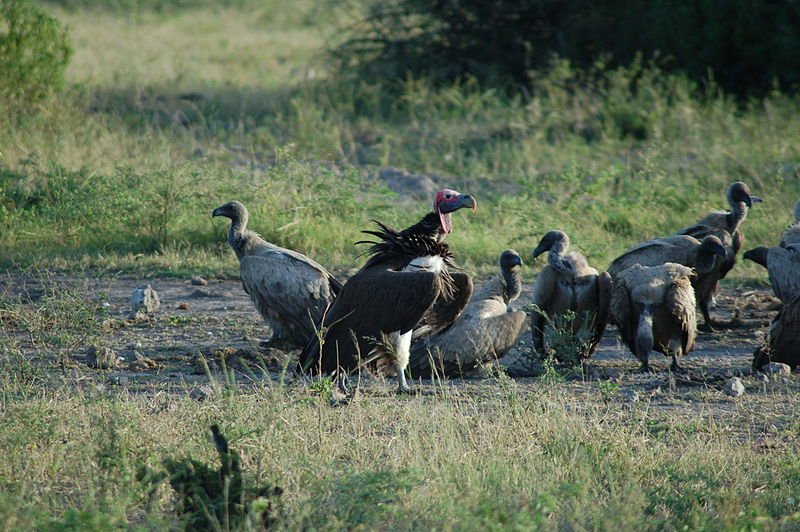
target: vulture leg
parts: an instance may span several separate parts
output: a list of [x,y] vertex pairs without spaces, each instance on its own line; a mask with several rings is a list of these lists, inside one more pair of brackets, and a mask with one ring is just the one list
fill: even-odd
[[671,355],[672,357],[672,361],[670,369],[673,373],[684,373],[687,371],[682,367],[678,364],[678,359],[681,351],[679,347],[677,350],[673,350]]
[[544,332],[546,324],[546,319],[540,312],[534,311],[532,319],[532,336],[534,348],[537,353],[543,357],[545,356],[544,343]]
[[395,345],[395,360],[398,385],[397,394],[412,394],[413,390],[408,386],[406,379],[405,371],[409,361],[410,355],[410,347],[412,335],[411,331],[398,336],[398,339]]
[[653,317],[649,308],[645,306],[641,312],[640,317],[635,344],[636,344],[636,354],[642,364],[638,369],[639,372],[651,372],[655,371],[649,365],[649,356],[653,348],[654,342],[652,327],[653,321]]

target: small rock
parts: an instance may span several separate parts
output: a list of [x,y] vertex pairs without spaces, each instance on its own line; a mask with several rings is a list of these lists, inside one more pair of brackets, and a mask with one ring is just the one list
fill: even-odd
[[107,347],[101,346],[90,346],[87,352],[86,362],[88,366],[98,369],[108,369],[113,368],[119,365],[119,358],[113,350]]
[[127,345],[127,349],[133,351],[141,350],[143,346],[141,342],[135,342]]
[[605,369],[603,372],[605,378],[618,383],[622,381],[625,374],[623,370],[615,369]]
[[732,377],[725,385],[722,392],[729,396],[734,397],[739,397],[745,393],[745,388],[741,380],[737,377]]
[[754,376],[754,380],[758,383],[768,383],[770,379],[769,378],[768,376],[762,373],[756,373]]
[[191,284],[197,286],[204,286],[208,284],[207,280],[201,277],[197,276],[198,277],[193,277],[191,280]]
[[383,169],[379,173],[379,179],[390,189],[402,196],[410,196],[417,199],[426,199],[434,195],[442,187],[434,180],[433,176],[420,174],[415,174],[403,171],[396,168],[391,167]]
[[149,316],[143,312],[139,311],[132,311],[126,315],[126,320],[130,322],[136,322],[149,320]]
[[132,294],[130,302],[132,313],[142,310],[147,313],[153,313],[159,309],[160,305],[160,300],[157,292],[149,285],[135,288]]
[[180,303],[177,308],[180,310],[189,310],[192,308],[189,304],[185,303]]
[[785,375],[787,376],[791,374],[791,369],[789,365],[782,363],[776,362],[772,362],[765,365],[761,367],[761,372],[768,375]]
[[127,386],[129,383],[129,377],[125,376],[113,376],[109,378],[109,383],[113,385],[123,386]]
[[201,402],[213,398],[215,394],[214,389],[210,386],[204,385],[202,386],[197,386],[192,388],[189,393],[189,397],[193,399]]
[[216,279],[219,280],[223,281],[227,279],[226,275],[225,275],[222,273],[217,273],[215,276]]

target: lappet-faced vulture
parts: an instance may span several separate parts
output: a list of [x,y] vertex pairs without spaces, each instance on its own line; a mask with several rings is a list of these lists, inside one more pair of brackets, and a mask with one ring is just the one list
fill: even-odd
[[303,254],[271,244],[263,239],[256,233],[247,229],[249,215],[245,206],[236,200],[214,209],[212,216],[222,216],[232,219],[227,239],[240,262],[240,274],[244,290],[248,293],[254,305],[274,333],[269,343],[300,348],[304,347],[315,333],[316,326],[342,286],[325,268]]
[[622,338],[629,349],[641,362],[640,370],[649,371],[649,358],[653,350],[672,357],[671,370],[676,371],[680,369],[677,359],[693,349],[696,336],[696,316],[694,292],[689,278],[694,274],[691,268],[676,263],[668,263],[647,268],[637,264],[623,271],[615,278],[611,307],[612,316],[618,327]]
[[523,310],[508,312],[508,304],[518,298],[522,287],[518,270],[522,263],[520,256],[515,250],[507,249],[499,256],[500,276],[493,278],[474,294],[458,320],[446,331],[435,334],[412,344],[409,367],[413,375],[420,377],[430,376],[433,367],[439,375],[456,376],[473,369],[481,363],[498,359],[511,349],[526,326],[527,316]]
[[700,239],[708,235],[717,235],[727,248],[726,257],[717,260],[718,263],[712,272],[700,274],[694,283],[697,300],[704,317],[704,323],[703,328],[709,331],[713,331],[713,322],[709,313],[709,308],[718,289],[719,281],[726,276],[735,264],[736,256],[744,243],[744,236],[740,228],[747,215],[749,209],[754,203],[764,201],[760,198],[752,195],[744,182],[734,182],[729,185],[726,192],[726,198],[731,211],[713,211],[694,225],[682,229],[676,234],[685,234]]
[[[549,231],[543,237],[532,253],[534,259],[548,250],[548,263],[539,273],[534,286],[533,303],[540,309],[533,314],[532,329],[534,347],[541,356],[545,354],[545,342],[548,319],[553,322],[577,335],[582,328],[588,333],[585,344],[576,355],[581,358],[589,358],[596,349],[602,337],[608,320],[612,281],[608,272],[600,272],[589,266],[584,256],[576,252],[567,252],[570,240],[563,231]],[[575,315],[570,323],[565,323],[565,317],[570,310]]]
[[784,248],[778,246],[770,248],[759,247],[746,251],[743,257],[761,265],[767,269],[774,294],[785,304],[794,299],[800,289],[800,242]]
[[444,237],[452,230],[451,213],[464,207],[475,208],[475,199],[448,189],[437,192],[433,210],[414,225],[399,232],[378,222],[379,230],[363,232],[379,238],[368,250],[371,256],[364,266],[347,281],[322,323],[322,343],[315,337],[301,354],[301,370],[326,373],[351,372],[372,364],[385,375],[397,375],[399,392],[410,393],[405,375],[413,329],[420,324],[433,334],[452,325],[465,307],[472,293],[472,281],[466,274],[448,272],[453,257]]

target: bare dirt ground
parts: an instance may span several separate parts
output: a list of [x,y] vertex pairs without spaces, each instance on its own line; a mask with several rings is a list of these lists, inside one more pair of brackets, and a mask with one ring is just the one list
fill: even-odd
[[[207,380],[207,373],[200,360],[201,353],[213,368],[223,354],[235,368],[239,357],[254,367],[259,361],[259,351],[273,371],[279,368],[285,355],[260,344],[271,335],[237,280],[211,279],[203,286],[193,285],[190,280],[154,279],[97,278],[52,274],[45,279],[7,273],[0,277],[0,299],[22,302],[35,307],[50,288],[72,290],[98,311],[98,320],[102,320],[104,344],[119,355],[119,366],[109,370],[96,370],[86,366],[88,345],[74,345],[66,354],[71,366],[83,373],[85,378],[123,380],[129,386],[154,386]],[[660,388],[720,388],[726,379],[735,375],[749,376],[752,354],[777,307],[769,290],[723,287],[712,315],[724,326],[714,333],[698,332],[697,347],[681,361],[687,373],[671,377],[667,370],[669,359],[659,355],[651,361],[658,372],[651,375],[635,373],[638,363],[621,342],[615,328],[610,325],[601,344],[579,381],[609,379],[622,385],[649,390]],[[131,293],[135,288],[148,284],[158,292],[162,306],[154,314],[135,320],[127,319]],[[6,327],[4,333],[18,336],[18,344],[24,353],[45,361],[50,353],[32,334]],[[530,351],[530,335],[523,335],[514,350],[502,362],[523,356]],[[520,308],[530,302],[532,284],[527,284],[522,295],[511,307]]]

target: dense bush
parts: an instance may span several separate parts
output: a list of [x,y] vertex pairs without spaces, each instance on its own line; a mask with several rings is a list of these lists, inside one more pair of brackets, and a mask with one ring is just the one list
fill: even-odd
[[800,80],[800,3],[790,0],[759,2],[744,0],[637,1],[622,3],[611,0],[521,0],[395,0],[372,4],[363,20],[353,28],[351,36],[336,52],[344,64],[354,63],[360,74],[385,79],[400,79],[410,74],[445,81],[462,78],[466,73],[484,81],[529,83],[531,70],[542,69],[555,53],[582,67],[589,67],[600,57],[611,66],[626,65],[641,53],[646,60],[657,57],[662,68],[684,72],[694,79],[704,81],[711,75],[724,89],[740,94],[766,91],[779,84],[782,89],[796,89]]
[[66,30],[58,21],[39,7],[30,4],[25,0],[10,0],[0,3],[0,96],[0,105],[7,108],[26,108],[40,101],[54,90],[63,84],[63,74],[72,50]]

